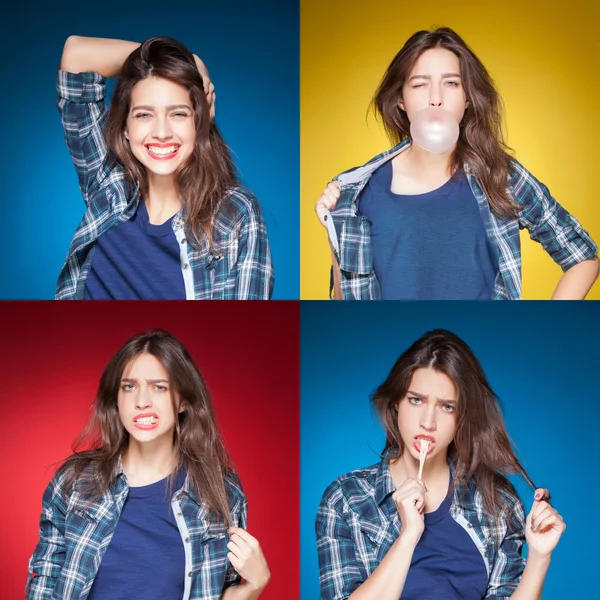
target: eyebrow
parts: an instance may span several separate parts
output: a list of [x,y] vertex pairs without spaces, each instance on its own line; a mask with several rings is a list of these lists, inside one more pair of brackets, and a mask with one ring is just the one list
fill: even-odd
[[[430,80],[432,79],[431,75],[414,75],[409,78],[409,82],[413,80],[413,79],[420,78]],[[442,79],[447,78],[455,77],[460,78],[460,74],[456,73],[445,73],[441,75]]]
[[[174,105],[168,105],[164,108],[167,110],[182,109],[183,108],[191,110],[190,106],[186,104],[176,104]],[[154,111],[156,107],[148,105],[137,105],[131,109],[133,113],[133,111],[142,109],[147,110]]]
[[[410,394],[421,399],[427,399],[428,397],[427,395],[423,394],[410,390],[408,390],[407,394]],[[437,401],[441,403],[454,404],[456,404],[457,401],[453,399],[448,399],[436,398]]]
[[[148,383],[158,383],[165,382],[163,383],[168,383],[170,382],[166,379],[146,379],[145,381]],[[121,382],[128,382],[126,383],[132,382],[137,383],[139,379],[131,378],[123,378],[122,377]]]

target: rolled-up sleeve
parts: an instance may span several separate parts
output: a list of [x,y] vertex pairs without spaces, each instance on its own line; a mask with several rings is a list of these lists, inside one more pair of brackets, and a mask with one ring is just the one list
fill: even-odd
[[583,228],[576,218],[561,206],[551,194],[548,188],[529,173],[518,163],[514,161],[514,169],[512,178],[512,194],[522,208],[519,215],[519,226],[528,229],[531,239],[540,243],[557,264],[565,271],[582,261],[596,257],[598,252],[598,248],[587,231]]
[[76,169],[82,194],[87,206],[92,195],[110,171],[107,162],[107,148],[104,136],[104,128],[108,112],[105,100],[106,89],[104,77],[97,73],[71,73],[60,69],[57,76],[58,108],[61,114],[66,143]]

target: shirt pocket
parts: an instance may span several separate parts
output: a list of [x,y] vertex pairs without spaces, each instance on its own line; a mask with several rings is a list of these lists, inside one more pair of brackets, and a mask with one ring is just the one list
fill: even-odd
[[373,269],[373,260],[371,244],[371,229],[370,224],[367,218],[363,216],[345,218],[341,223],[340,238],[340,268],[345,271],[361,275],[368,275]]
[[357,552],[367,569],[366,575],[369,576],[384,558],[395,539],[392,532],[392,524],[386,520],[378,523],[363,518],[359,518],[358,523],[360,530],[360,541],[357,545]]
[[210,527],[207,531],[199,536],[193,546],[194,550],[192,558],[192,587],[204,590],[209,589],[216,599],[220,596],[225,584],[226,575],[230,564],[227,555],[229,551],[227,547],[229,536],[225,530],[221,531],[216,528]]

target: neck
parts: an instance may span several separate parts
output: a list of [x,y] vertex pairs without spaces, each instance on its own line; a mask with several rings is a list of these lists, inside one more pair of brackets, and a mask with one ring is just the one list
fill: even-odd
[[410,163],[411,169],[419,171],[443,171],[450,175],[450,161],[456,146],[444,153],[440,154],[430,152],[413,143],[406,149],[406,160]]
[[[424,466],[422,476],[422,480],[426,482],[427,487],[438,486],[447,487],[449,475],[449,468],[445,453],[426,459]],[[398,487],[408,478],[417,478],[419,467],[419,460],[414,458],[410,452],[405,450],[399,458],[390,463],[390,469],[394,483]]]
[[177,213],[181,208],[182,204],[173,176],[161,176],[148,172],[148,192],[145,199],[146,208],[147,208],[150,221],[153,224],[161,224]]
[[175,468],[177,464],[177,458],[174,452],[172,441],[169,439],[158,439],[153,442],[147,443],[140,443],[130,437],[129,443],[128,447],[123,456],[123,468],[128,479],[139,481],[144,480],[158,480],[168,476]]

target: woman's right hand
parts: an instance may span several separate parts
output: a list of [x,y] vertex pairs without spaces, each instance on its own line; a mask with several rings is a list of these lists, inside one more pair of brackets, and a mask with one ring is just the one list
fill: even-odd
[[424,495],[428,491],[423,481],[413,478],[408,478],[402,484],[393,494],[392,496],[397,508],[401,522],[401,537],[411,542],[416,546],[424,530],[424,519],[423,512],[425,500]]
[[340,183],[337,181],[332,181],[327,186],[315,206],[315,211],[319,220],[324,227],[327,228],[326,215],[325,209],[331,210],[335,207],[340,196]]

